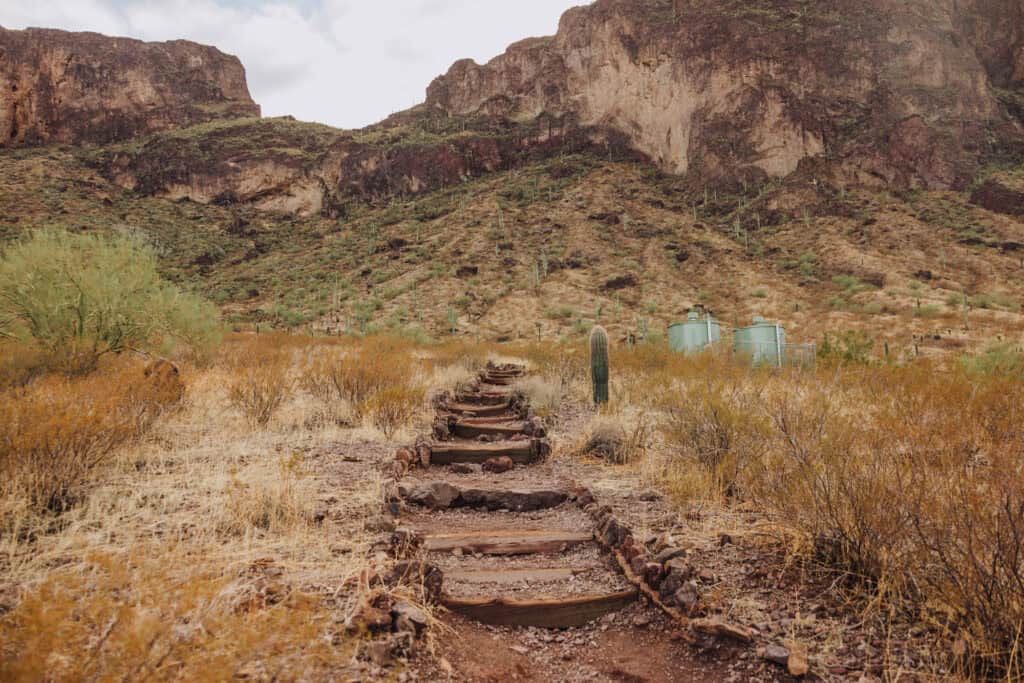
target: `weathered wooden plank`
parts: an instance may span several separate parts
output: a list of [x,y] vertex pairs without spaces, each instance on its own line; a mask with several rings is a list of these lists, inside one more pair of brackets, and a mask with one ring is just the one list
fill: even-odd
[[476,424],[461,420],[455,425],[454,432],[455,437],[473,439],[483,435],[490,436],[496,436],[507,438],[519,434],[523,434],[527,423],[515,422],[503,424],[498,423],[484,424]]
[[492,458],[506,456],[510,458],[515,464],[530,464],[537,459],[531,441],[506,441],[493,443],[477,443],[441,442],[431,445],[431,464],[440,466],[456,463],[481,464]]
[[454,401],[457,403],[474,406],[487,406],[509,404],[509,397],[508,393],[502,392],[474,392],[470,393],[459,394],[454,397]]
[[483,584],[487,583],[504,584],[527,582],[545,582],[567,580],[577,575],[593,571],[595,567],[568,567],[532,568],[493,570],[469,570],[447,571],[444,574],[445,581],[450,580],[473,584]]
[[442,603],[450,610],[486,624],[512,626],[531,626],[543,628],[569,628],[583,625],[610,613],[621,609],[637,599],[636,588],[624,591],[601,595],[589,595],[567,598],[553,598],[515,599],[499,597],[491,598],[462,598],[444,597]]
[[443,408],[453,413],[460,413],[467,416],[482,417],[490,416],[493,417],[505,415],[505,416],[512,417],[511,407],[506,401],[505,403],[491,406],[457,403],[449,404]]
[[522,424],[522,421],[508,416],[491,416],[489,417],[467,417],[459,418],[459,423],[468,425],[479,426],[486,426],[506,424]]
[[460,549],[465,553],[491,555],[518,555],[561,552],[569,548],[589,542],[593,540],[592,532],[577,532],[560,530],[550,531],[497,530],[485,530],[447,534],[429,534],[424,537],[424,549],[433,552],[442,552]]

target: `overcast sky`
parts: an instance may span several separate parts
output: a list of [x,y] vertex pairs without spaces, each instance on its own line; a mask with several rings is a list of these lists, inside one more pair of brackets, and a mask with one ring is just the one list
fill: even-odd
[[556,31],[560,15],[568,8],[590,0],[291,0],[0,0],[0,26],[17,29],[34,26],[80,31],[86,30],[147,40],[186,39],[215,46],[240,58],[246,68],[250,90],[266,116],[290,114],[300,119],[349,128],[367,125],[423,101],[427,84],[459,58],[470,57],[481,63],[504,51],[508,44],[529,36],[551,35]]

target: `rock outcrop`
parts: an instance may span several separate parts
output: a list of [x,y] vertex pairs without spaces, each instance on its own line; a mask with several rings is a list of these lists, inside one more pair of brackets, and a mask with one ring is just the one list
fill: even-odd
[[428,87],[427,106],[457,117],[483,112],[512,118],[573,115],[582,125],[604,125],[625,133],[633,147],[673,174],[698,173],[703,177],[784,177],[807,163],[844,181],[946,189],[965,185],[994,145],[1020,140],[1021,126],[1000,96],[999,89],[1019,89],[1024,83],[1024,3],[1015,0],[792,0],[599,0],[591,5],[570,10],[563,17],[556,37],[522,41],[484,66],[464,59]]
[[184,41],[148,43],[130,39],[44,29],[10,30],[0,28],[0,148],[56,143],[103,144],[124,140],[139,135],[223,118],[258,117],[261,112],[248,93],[244,69],[238,59],[211,47]]
[[523,125],[504,120],[474,121],[463,131],[461,123],[445,131],[437,126],[451,122],[424,120],[421,109],[395,117],[384,125],[363,131],[345,131],[278,118],[234,121],[203,131],[188,130],[157,135],[112,151],[103,163],[103,173],[119,185],[145,195],[220,204],[251,203],[261,209],[306,215],[319,213],[343,215],[349,202],[385,203],[394,198],[422,194],[559,153],[588,152],[634,157],[624,136],[613,130],[580,126],[568,119],[556,120],[543,117]]

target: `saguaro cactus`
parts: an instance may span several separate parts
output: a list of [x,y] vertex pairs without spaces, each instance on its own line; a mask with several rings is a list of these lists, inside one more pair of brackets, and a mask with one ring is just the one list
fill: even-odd
[[591,368],[593,388],[593,398],[595,405],[606,404],[609,400],[609,391],[608,387],[609,377],[608,342],[607,332],[600,326],[595,326],[591,332],[590,339]]

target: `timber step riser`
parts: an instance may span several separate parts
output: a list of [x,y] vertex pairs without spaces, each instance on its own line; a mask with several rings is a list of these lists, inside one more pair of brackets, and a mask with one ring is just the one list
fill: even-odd
[[509,396],[505,394],[462,393],[455,396],[453,403],[467,405],[484,406],[509,405]]
[[507,419],[516,419],[517,413],[508,404],[488,406],[478,406],[467,404],[451,404],[442,407],[442,409],[453,414],[469,417],[503,417]]
[[513,425],[509,426],[497,425],[492,426],[478,425],[472,425],[459,423],[454,428],[453,435],[458,438],[469,439],[475,439],[482,436],[487,437],[494,437],[509,438],[516,435],[526,435],[525,426],[521,425]]
[[489,625],[531,627],[561,629],[578,627],[600,618],[606,614],[620,610],[636,600],[638,592],[634,589],[617,593],[566,598],[520,600],[499,598],[485,599],[456,599],[446,596],[441,602],[451,611]]
[[486,555],[522,555],[560,553],[583,544],[593,542],[594,538],[592,533],[565,531],[539,531],[507,532],[496,531],[428,536],[424,541],[424,549],[430,552],[448,552],[459,550],[464,553]]

